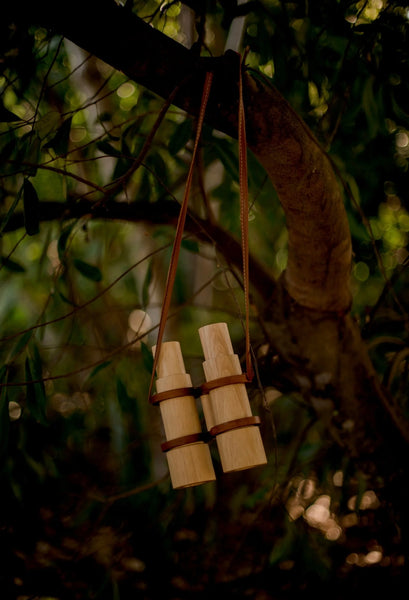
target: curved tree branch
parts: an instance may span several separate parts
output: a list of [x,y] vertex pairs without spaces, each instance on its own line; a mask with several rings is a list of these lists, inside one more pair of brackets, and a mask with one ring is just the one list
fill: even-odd
[[[249,146],[266,170],[277,191],[286,215],[289,234],[289,255],[285,281],[290,296],[300,305],[321,311],[342,312],[349,310],[351,297],[349,287],[351,256],[350,234],[340,188],[329,160],[306,126],[278,91],[268,83],[254,78],[248,72],[245,82],[248,140]],[[191,114],[198,114],[205,70],[214,71],[214,85],[209,101],[206,119],[210,125],[233,136],[237,134],[237,113],[239,56],[230,52],[218,58],[202,58],[153,28],[126,9],[115,4],[114,0],[71,0],[68,13],[59,3],[48,0],[39,0],[35,3],[23,0],[15,8],[13,3],[8,3],[9,18],[20,19],[46,27],[63,35],[165,99],[178,87],[173,103]]]
[[[39,206],[39,222],[56,221],[63,221],[85,217],[100,219],[138,223],[144,222],[152,225],[159,224],[176,225],[180,209],[179,203],[172,200],[166,200],[155,203],[139,201],[131,203],[119,202],[111,200],[102,204],[83,199],[67,203],[48,201],[42,201]],[[227,231],[216,223],[211,223],[190,212],[187,217],[185,230],[204,242],[213,244],[222,252],[228,263],[239,270],[241,269],[241,249],[240,242]],[[250,255],[249,259],[252,282],[254,289],[264,296],[269,297],[273,292],[275,285],[275,281],[265,268],[254,256]],[[4,230],[5,233],[19,229],[24,227],[24,214],[16,211],[10,218]]]

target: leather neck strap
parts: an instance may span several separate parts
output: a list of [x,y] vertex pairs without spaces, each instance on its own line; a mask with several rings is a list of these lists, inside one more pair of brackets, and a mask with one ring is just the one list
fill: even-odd
[[[151,398],[155,374],[158,363],[165,327],[170,306],[185,223],[196,158],[208,100],[210,93],[213,77],[213,73],[207,71],[203,90],[192,157],[188,173],[185,190],[177,225],[164,294],[154,359],[149,390],[149,398]],[[247,150],[242,78],[242,61],[240,61],[238,126],[239,156],[240,213],[241,232],[242,242],[243,282],[244,291],[246,320],[245,324],[246,340],[246,381],[251,381],[254,375],[251,360],[249,326],[249,263],[248,256],[249,252],[248,219],[248,186],[247,163]]]

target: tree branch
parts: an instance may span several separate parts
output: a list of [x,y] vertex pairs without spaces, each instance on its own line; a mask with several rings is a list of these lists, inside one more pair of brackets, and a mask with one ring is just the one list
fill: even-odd
[[[119,202],[111,200],[102,204],[82,199],[75,202],[67,203],[48,201],[42,201],[39,206],[39,222],[56,221],[63,221],[87,217],[93,219],[100,219],[138,223],[143,222],[153,225],[166,224],[175,226],[179,215],[180,206],[176,201],[168,200],[154,203],[139,201],[131,203]],[[241,249],[240,242],[216,223],[212,223],[189,212],[186,221],[185,230],[203,242],[213,244],[219,249],[229,264],[241,271]],[[272,295],[275,285],[275,281],[256,257],[249,255],[251,281],[253,286],[265,299]],[[16,212],[10,218],[4,230],[5,233],[19,229],[24,227],[24,213]]]
[[[351,239],[340,187],[328,158],[304,123],[281,95],[269,82],[256,79],[247,72],[245,80],[245,96],[247,111],[247,130],[249,146],[266,170],[276,189],[286,215],[289,234],[288,251],[289,256],[285,279],[289,294],[300,305],[322,311],[343,312],[349,310],[351,299],[349,286],[351,259]],[[7,3],[7,9],[13,18],[47,27],[67,37],[83,48],[120,70],[132,79],[166,99],[178,87],[173,103],[194,116],[198,113],[205,72],[210,69],[214,74],[214,82],[208,105],[206,120],[208,124],[232,136],[237,135],[237,117],[239,56],[231,52],[216,58],[202,58],[150,26],[126,9],[115,4],[114,0],[71,0],[66,11],[60,4],[50,0],[39,0],[35,3],[23,0],[19,4]]]

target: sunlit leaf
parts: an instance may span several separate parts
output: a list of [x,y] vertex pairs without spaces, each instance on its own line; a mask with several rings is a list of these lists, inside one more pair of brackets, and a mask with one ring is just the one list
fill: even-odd
[[24,217],[24,221],[27,234],[30,236],[36,235],[39,231],[39,213],[40,205],[37,193],[32,183],[26,178],[23,185],[23,195]]
[[102,274],[99,268],[86,262],[79,259],[74,259],[73,262],[74,266],[77,270],[80,273],[86,278],[99,283],[102,279]]

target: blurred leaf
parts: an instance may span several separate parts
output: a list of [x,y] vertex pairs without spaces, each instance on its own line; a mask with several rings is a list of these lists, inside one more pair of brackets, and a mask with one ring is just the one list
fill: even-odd
[[71,233],[74,226],[74,224],[71,224],[64,229],[60,235],[57,246],[58,252],[58,254],[60,261],[63,261],[67,244],[68,239]]
[[39,199],[36,191],[32,183],[28,179],[24,179],[23,188],[24,221],[27,234],[30,236],[36,235],[39,231]]
[[10,271],[17,273],[22,273],[26,271],[25,267],[24,267],[15,261],[9,258],[5,257],[1,257],[0,262],[1,266],[9,270]]
[[88,379],[90,379],[96,376],[99,372],[103,370],[107,367],[113,362],[109,360],[104,362],[103,363],[98,365],[93,369],[89,375]]
[[173,156],[177,154],[181,149],[185,147],[188,142],[192,137],[193,129],[192,121],[190,119],[186,119],[181,123],[176,126],[175,130],[171,136],[169,140],[168,148],[171,155]]
[[196,240],[188,239],[183,239],[181,243],[181,247],[190,252],[198,254],[199,250],[199,244]]
[[117,396],[121,411],[127,413],[134,412],[136,402],[135,398],[130,397],[127,392],[126,386],[121,379],[117,378],[116,386],[117,390]]
[[32,349],[32,357],[28,356],[26,357],[25,368],[25,374],[27,383],[26,388],[26,393],[27,407],[34,419],[42,425],[47,425],[46,412],[46,397],[42,371],[42,361],[37,346],[34,345]]
[[64,302],[71,306],[75,307],[79,306],[76,303],[71,300],[65,295],[60,291],[58,291],[58,294],[59,296],[63,301]]
[[33,334],[33,331],[28,331],[20,335],[19,338],[16,344],[11,351],[8,358],[8,362],[12,362],[21,352],[27,345]]
[[75,268],[86,278],[99,283],[102,279],[102,274],[99,268],[95,266],[83,261],[80,259],[74,259],[73,262]]
[[226,140],[222,139],[216,139],[214,145],[213,150],[216,155],[220,160],[225,168],[227,172],[232,178],[233,180],[238,181],[239,179],[239,170],[238,157],[237,153],[233,149],[232,144]]
[[0,399],[0,461],[2,461],[7,453],[9,438],[10,419],[9,415],[8,396],[8,388],[6,387],[8,376],[8,370],[7,365],[3,365],[0,370],[0,382],[1,386]]
[[12,112],[5,108],[3,104],[1,102],[0,105],[0,122],[12,122],[19,121],[22,119],[16,115]]
[[57,130],[53,138],[42,147],[45,148],[52,148],[58,156],[64,156],[68,153],[69,137],[72,121],[72,116],[71,118],[66,119]]
[[8,222],[15,210],[18,204],[22,194],[23,190],[23,186],[21,186],[20,190],[19,190],[6,214],[3,218],[0,225],[0,235],[4,228],[6,227]]
[[118,157],[118,158],[122,157],[122,153],[108,142],[105,140],[99,141],[96,145],[99,151],[109,156]]
[[150,168],[153,176],[153,180],[155,185],[156,191],[158,195],[162,194],[164,190],[164,186],[168,186],[169,175],[167,166],[164,160],[159,152],[153,152],[146,158],[146,163]]

